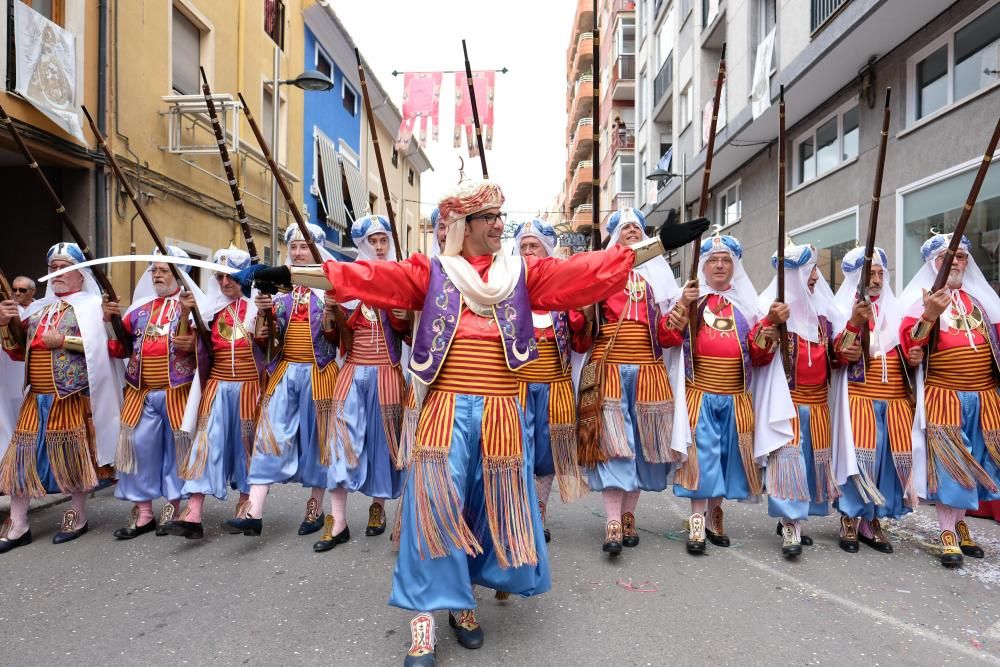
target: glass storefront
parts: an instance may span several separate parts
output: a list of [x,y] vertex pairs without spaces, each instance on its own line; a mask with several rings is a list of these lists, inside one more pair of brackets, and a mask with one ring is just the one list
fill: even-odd
[[839,265],[845,254],[857,246],[858,223],[856,209],[823,222],[792,231],[789,235],[794,243],[798,245],[811,244],[817,248],[819,256],[817,267],[835,292],[844,279]]

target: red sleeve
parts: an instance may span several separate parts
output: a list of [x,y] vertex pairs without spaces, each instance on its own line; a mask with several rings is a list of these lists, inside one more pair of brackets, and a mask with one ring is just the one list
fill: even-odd
[[15,348],[11,349],[4,349],[8,357],[14,361],[21,362],[25,360],[25,347],[18,344]]
[[[109,355],[114,358],[124,359],[127,355],[124,347],[115,337],[111,336],[108,340]],[[129,314],[122,317],[125,331],[131,331],[130,320]]]
[[629,247],[616,244],[607,250],[579,253],[566,260],[554,258],[527,258],[527,286],[533,310],[561,311],[579,308],[602,301],[619,289],[633,267],[636,255]]
[[342,262],[328,261],[322,266],[333,287],[332,291],[339,302],[359,299],[376,308],[415,310],[422,309],[429,282],[430,272],[429,258],[421,254],[416,254],[401,262],[370,261]]
[[391,309],[387,312],[390,325],[394,331],[401,335],[405,335],[409,334],[411,324],[410,320],[397,318],[393,313]]
[[668,324],[668,316],[661,316],[656,328],[658,341],[662,348],[667,348],[676,347],[682,344],[684,337],[684,330],[671,328]]
[[903,318],[899,333],[900,343],[904,357],[907,356],[912,349],[926,346],[929,342],[930,337],[929,334],[920,340],[913,337],[913,329],[919,318],[908,316]]
[[854,326],[849,320],[845,326],[845,330],[840,332],[835,338],[833,342],[833,346],[835,353],[836,364],[843,366],[848,366],[851,362],[842,354],[842,341],[845,335],[849,331],[857,336],[860,332],[860,327]]
[[568,311],[569,326],[571,334],[571,347],[573,351],[580,353],[584,353],[588,351],[592,345],[593,341],[593,323],[588,324],[586,317],[581,311],[577,310]]
[[767,317],[764,317],[752,328],[748,335],[748,344],[752,366],[759,367],[770,363],[774,356],[775,346],[771,346],[767,348],[762,348],[757,345],[756,339],[760,330],[771,325]]

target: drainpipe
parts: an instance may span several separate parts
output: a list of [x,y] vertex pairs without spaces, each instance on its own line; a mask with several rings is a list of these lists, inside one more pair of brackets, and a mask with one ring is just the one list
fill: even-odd
[[[98,22],[99,32],[98,55],[97,88],[97,124],[103,134],[107,136],[106,123],[107,87],[107,21],[108,15],[107,0],[99,0],[98,7]],[[103,168],[98,168],[95,164],[94,194],[95,202],[94,233],[95,254],[99,257],[108,255],[110,244],[110,227],[108,219],[108,193],[106,187],[106,176]]]

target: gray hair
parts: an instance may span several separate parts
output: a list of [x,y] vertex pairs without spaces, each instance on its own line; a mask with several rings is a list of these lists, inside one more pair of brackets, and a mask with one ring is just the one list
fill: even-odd
[[18,281],[26,281],[31,289],[34,290],[36,289],[36,284],[34,280],[26,276],[20,275],[14,278],[12,283]]

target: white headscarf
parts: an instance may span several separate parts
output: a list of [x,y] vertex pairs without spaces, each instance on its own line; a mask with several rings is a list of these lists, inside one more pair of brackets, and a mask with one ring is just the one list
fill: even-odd
[[[102,305],[103,295],[90,269],[86,268],[80,270],[84,277],[83,291],[61,296],[55,295],[50,281],[44,298],[33,302],[24,310],[24,319],[61,299],[73,307],[83,342],[96,438],[97,460],[99,466],[113,463],[119,438],[124,368],[122,360],[111,358],[108,352],[108,334],[105,326]],[[76,264],[86,260],[76,243],[58,243],[47,252],[47,263],[58,259]]]
[[[789,306],[790,315],[786,324],[787,330],[812,343],[819,343],[819,316],[823,316],[833,325],[838,325],[840,318],[834,299],[834,294],[823,276],[819,276],[813,290],[809,289],[808,282],[818,260],[818,254],[815,247],[810,245],[799,246],[789,243],[784,248],[785,302]],[[760,295],[759,306],[764,312],[775,301],[777,294],[777,275]],[[772,257],[772,267],[777,268],[777,252]]]
[[[632,271],[643,278],[653,291],[654,300],[660,307],[662,312],[666,313],[680,294],[680,289],[672,271],[664,258],[659,256],[644,263]],[[617,210],[610,218],[606,229],[610,233],[609,246],[618,243],[622,231],[625,227],[631,225],[639,228],[643,240],[649,239],[644,230],[646,222],[645,218],[639,210],[634,208],[625,208]]]
[[[250,266],[251,260],[249,253],[231,245],[229,248],[217,250],[213,258],[214,263],[239,270],[245,269]],[[221,311],[238,299],[231,299],[223,294],[217,279],[214,275],[205,292],[207,301],[212,312],[217,313]],[[252,325],[257,313],[257,309],[252,299],[247,299],[248,305],[247,311],[243,321],[245,325]]]
[[[306,223],[306,226],[319,252],[322,261],[338,261],[325,247],[326,234],[322,227],[313,223]],[[287,247],[294,241],[301,241],[305,240],[297,224],[293,223],[286,228],[284,236],[284,241]],[[321,302],[324,298],[324,290],[312,288],[312,292]],[[291,253],[289,249],[286,253],[284,265],[291,267],[292,265]],[[343,304],[347,307],[351,308],[356,307]],[[352,304],[357,304],[357,301],[353,301]],[[312,262],[311,256],[308,263]]]
[[[717,234],[702,241],[698,270],[700,295],[704,297],[711,294],[719,294],[735,305],[747,320],[749,325],[754,326],[764,313],[759,304],[759,297],[742,264],[742,247],[738,239],[729,235],[721,236]],[[721,291],[715,289],[708,285],[704,272],[705,265],[710,256],[719,253],[727,254],[733,259],[734,271],[729,288]]]
[[392,241],[392,231],[390,221],[383,216],[372,214],[356,220],[352,226],[351,233],[353,241],[358,251],[359,259],[374,261],[379,260],[369,240],[372,235],[380,233],[386,235],[389,239],[389,251],[384,261],[397,261],[395,245]]
[[546,255],[550,257],[554,255],[559,245],[558,237],[553,226],[549,223],[538,218],[534,218],[527,222],[520,223],[516,229],[514,235],[514,255],[520,254],[520,246],[522,239],[529,237],[536,238],[546,250]]
[[[874,358],[882,357],[899,344],[899,331],[902,321],[902,309],[891,289],[891,277],[886,254],[882,248],[875,247],[871,266],[882,266],[884,274],[880,296],[873,301],[875,308],[875,327],[872,333],[870,352]],[[842,261],[844,281],[835,295],[835,303],[840,318],[839,322],[834,323],[837,331],[841,330],[849,318],[856,299],[862,266],[864,261],[864,247],[857,247],[846,254]]]
[[[179,265],[181,279],[185,282],[183,287],[193,294],[200,312],[207,324],[216,313],[203,291],[190,276],[191,267],[187,265]],[[127,310],[126,315],[140,307],[156,299],[157,295],[153,285],[151,272],[153,264],[149,265],[139,280],[133,294],[132,302]],[[175,246],[167,247],[170,256],[182,258],[191,258],[184,250]],[[161,254],[158,248],[154,248],[152,254],[157,255]],[[170,298],[177,298],[176,294]]]

